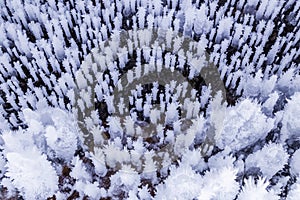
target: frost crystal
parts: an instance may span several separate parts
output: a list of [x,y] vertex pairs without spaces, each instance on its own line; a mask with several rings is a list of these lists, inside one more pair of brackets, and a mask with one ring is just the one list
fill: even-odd
[[291,158],[290,162],[291,170],[291,174],[299,177],[300,173],[300,149],[298,149],[298,150],[294,152],[293,156]]
[[291,97],[291,100],[288,100],[288,102],[285,108],[284,117],[283,115],[282,123],[283,127],[282,128],[282,134],[281,136],[283,141],[289,137],[293,136],[294,137],[300,137],[300,118],[296,117],[299,115],[300,111],[300,93],[298,92]]
[[[6,165],[7,169],[5,174],[11,181],[14,187],[16,187],[26,199],[44,199],[50,197],[55,193],[58,188],[58,178],[55,171],[47,159],[46,155],[42,154],[37,148],[33,146],[33,140],[31,135],[26,132],[24,136],[18,137],[14,137],[14,141],[10,139],[17,133],[8,132],[4,136],[5,145],[8,147],[5,155],[8,161]],[[19,147],[15,146],[19,144]]]
[[244,185],[240,194],[239,194],[237,199],[239,200],[243,200],[258,199],[278,200],[279,198],[272,190],[270,191],[267,190],[268,182],[266,182],[263,178],[259,178],[257,181],[257,183],[251,176],[249,179],[245,181],[245,185]]
[[[159,199],[297,199],[299,195],[299,180],[300,94],[299,55],[300,0],[293,0],[233,0],[229,1],[211,0],[113,0],[95,1],[81,0],[73,1],[51,0],[45,1],[12,0],[0,2],[0,184],[1,199]],[[186,81],[173,76],[175,72],[180,73]],[[264,179],[255,180],[263,174]]]
[[267,145],[262,149],[248,156],[248,157],[245,162],[246,168],[248,169],[252,167],[258,167],[266,178],[269,179],[277,172],[283,168],[286,163],[287,165],[288,155],[282,145],[273,143]]
[[248,99],[241,101],[237,106],[233,107],[229,107],[225,116],[224,123],[224,127],[222,127],[220,136],[216,137],[217,146],[222,149],[228,146],[233,150],[239,150],[249,145],[254,143],[260,139],[263,139],[267,134],[273,127],[274,120],[266,117],[262,112],[260,106],[256,103]]

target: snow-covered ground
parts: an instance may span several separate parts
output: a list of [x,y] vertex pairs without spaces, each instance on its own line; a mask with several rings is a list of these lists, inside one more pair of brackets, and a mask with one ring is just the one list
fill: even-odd
[[107,0],[103,1],[73,0],[39,0],[0,0],[0,199],[197,199],[218,199],[227,200],[280,199],[297,200],[300,196],[300,67],[300,1],[294,0],[228,0]]

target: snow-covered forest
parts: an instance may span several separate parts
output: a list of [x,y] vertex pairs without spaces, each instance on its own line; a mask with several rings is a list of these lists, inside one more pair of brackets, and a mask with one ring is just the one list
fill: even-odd
[[262,200],[284,199],[297,200],[300,196],[300,0],[102,0],[0,0],[0,199],[55,199],[59,200],[84,199],[137,199]]

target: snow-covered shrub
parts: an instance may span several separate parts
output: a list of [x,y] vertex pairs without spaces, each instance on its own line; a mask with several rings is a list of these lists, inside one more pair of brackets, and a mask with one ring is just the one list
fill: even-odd
[[224,149],[227,145],[234,151],[239,150],[249,145],[253,144],[257,141],[266,137],[268,132],[274,127],[274,119],[268,118],[262,113],[261,108],[259,104],[249,99],[244,99],[235,106],[230,107],[227,109],[223,124],[220,130],[215,131],[220,135],[216,135],[215,140],[216,140],[216,144],[219,148]]

